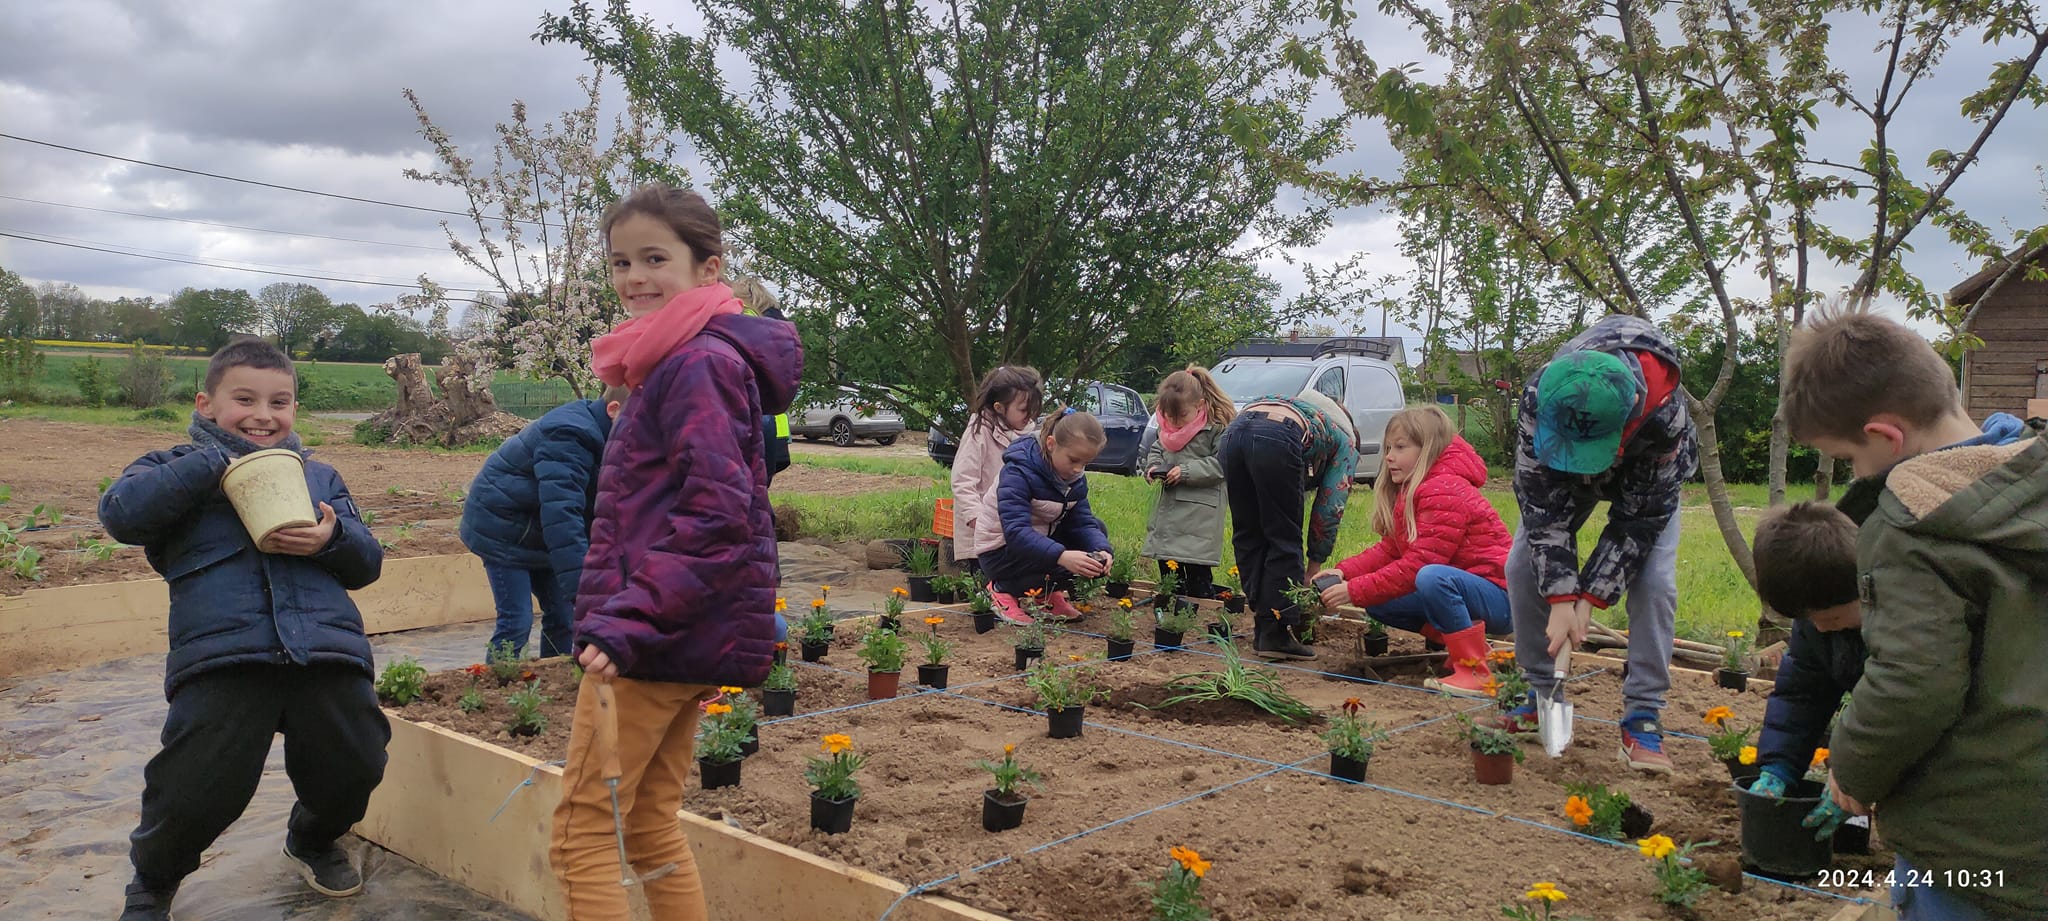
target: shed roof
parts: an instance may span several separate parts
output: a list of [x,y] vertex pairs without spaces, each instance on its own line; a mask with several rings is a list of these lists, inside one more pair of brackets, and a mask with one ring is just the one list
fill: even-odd
[[1970,304],[2015,262],[2024,258],[2036,264],[2048,265],[2048,244],[2032,245],[2032,256],[2026,256],[2029,246],[2023,246],[2013,251],[2002,259],[1991,262],[1983,269],[1954,287],[1948,292],[1947,299],[1951,305]]

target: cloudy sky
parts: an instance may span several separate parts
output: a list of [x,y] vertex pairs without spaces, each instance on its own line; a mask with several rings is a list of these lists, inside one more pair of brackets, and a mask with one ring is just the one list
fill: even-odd
[[[515,98],[543,119],[579,103],[575,79],[588,68],[574,48],[541,45],[529,39],[542,12],[565,9],[568,0],[340,0],[314,7],[282,0],[166,4],[150,0],[69,0],[63,3],[14,4],[0,27],[0,132],[37,141],[230,176],[423,208],[461,209],[458,192],[406,179],[401,170],[433,167],[400,90],[416,89],[438,122],[468,150],[482,151]],[[486,284],[448,252],[437,213],[352,202],[163,170],[0,137],[0,231],[38,236],[64,245],[0,238],[0,264],[33,281],[72,282],[98,296],[166,295],[184,286],[258,288],[293,272],[349,281],[313,280],[334,299],[368,304],[389,301],[422,272],[453,288]],[[2048,136],[2048,122],[2039,111],[2018,110],[1953,197],[1993,227],[2029,227],[2048,221],[2047,196],[2036,173]],[[1953,103],[1988,67],[1989,57],[1960,42],[1948,67],[1915,91],[1923,101],[1902,119],[1901,161],[1917,165],[1933,147],[1964,145]],[[1394,219],[1364,208],[1346,214],[1324,243],[1293,256],[1323,266],[1364,251],[1376,274],[1402,270]],[[1940,289],[1974,270],[1962,253],[1922,231],[1908,265]],[[1381,128],[1368,122],[1355,128],[1356,149],[1335,166],[1385,174],[1395,167]],[[1384,62],[1422,60],[1413,38],[1369,18],[1361,27]],[[1850,26],[1837,39],[1836,59],[1856,78],[1875,71],[1868,28]],[[1844,139],[1831,157],[1853,160],[1859,124],[1830,111],[1822,135]],[[689,4],[641,5],[685,30],[698,20]],[[1292,291],[1301,285],[1301,271],[1274,259],[1266,267]],[[1823,270],[1824,283],[1846,283],[1846,272]],[[1743,272],[1738,283],[1750,294],[1762,286]],[[113,249],[156,259],[77,248]]]

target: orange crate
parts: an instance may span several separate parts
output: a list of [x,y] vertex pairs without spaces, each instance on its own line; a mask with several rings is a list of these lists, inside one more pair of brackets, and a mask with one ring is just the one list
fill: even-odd
[[938,536],[950,538],[954,536],[953,521],[953,499],[947,498],[936,499],[932,528],[933,532]]

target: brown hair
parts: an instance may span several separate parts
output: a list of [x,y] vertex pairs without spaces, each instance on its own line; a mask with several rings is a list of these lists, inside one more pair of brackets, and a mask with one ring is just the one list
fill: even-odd
[[1788,348],[1783,411],[1790,435],[1800,443],[1817,437],[1863,443],[1863,427],[1879,414],[1893,414],[1915,427],[1933,426],[1949,414],[1962,412],[1959,389],[1949,366],[1919,334],[1889,319],[1853,310],[1822,312],[1814,323],[1796,332]]
[[1753,541],[1758,596],[1769,608],[1794,619],[1858,599],[1857,526],[1849,517],[1830,504],[1808,501],[1772,509],[1758,522]]
[[[222,347],[211,356],[203,382],[203,391],[211,396],[228,370],[239,367],[281,371],[293,375],[293,362],[282,349],[259,337],[250,336],[237,339]],[[294,373],[295,391],[297,381]]]
[[678,188],[662,183],[653,183],[639,188],[612,204],[603,216],[601,225],[608,249],[610,232],[617,222],[631,215],[645,215],[667,224],[690,249],[695,260],[700,263],[724,254],[721,223],[716,212],[701,195],[693,191]]
[[623,384],[606,387],[600,398],[603,403],[619,402],[623,405],[630,397],[632,393],[632,387]]
[[1217,425],[1228,425],[1236,414],[1233,402],[1215,381],[1206,369],[1196,364],[1189,364],[1185,369],[1171,373],[1159,385],[1156,406],[1164,422],[1186,418],[1200,407],[1206,407],[1209,423]]
[[1416,493],[1433,465],[1457,435],[1449,417],[1436,405],[1408,408],[1391,417],[1386,427],[1383,442],[1389,444],[1398,436],[1404,436],[1415,442],[1421,450],[1418,461],[1405,482],[1396,489],[1390,481],[1374,488],[1373,509],[1371,523],[1376,533],[1385,536],[1392,530],[1396,503],[1400,503],[1405,516],[1406,539],[1414,541],[1418,533],[1415,509]]
[[1070,446],[1078,443],[1099,449],[1106,443],[1106,434],[1099,421],[1092,413],[1064,405],[1048,414],[1041,424],[1039,432],[1040,438],[1062,446]]
[[1038,371],[1026,366],[1002,365],[990,370],[983,377],[971,408],[972,417],[991,427],[1000,427],[1002,423],[995,406],[1013,404],[1020,399],[1024,401],[1028,416],[1035,417],[1043,411],[1044,395],[1042,378]]

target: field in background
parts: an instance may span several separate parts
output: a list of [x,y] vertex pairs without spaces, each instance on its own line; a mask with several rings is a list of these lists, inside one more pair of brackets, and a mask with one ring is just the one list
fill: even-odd
[[[306,409],[316,411],[379,411],[390,408],[396,400],[396,386],[379,364],[318,362],[307,360],[294,363],[302,381],[301,403]],[[44,351],[44,370],[34,386],[52,403],[74,403],[81,399],[72,368],[88,360],[97,359],[110,379],[116,379],[126,362],[127,346],[100,354],[78,350]],[[493,377],[492,390],[503,410],[532,419],[574,398],[573,392],[561,381],[535,382],[501,371]],[[203,356],[164,356],[172,374],[171,390],[177,403],[187,403],[203,382],[207,359]],[[429,386],[433,386],[431,367],[428,374]]]

